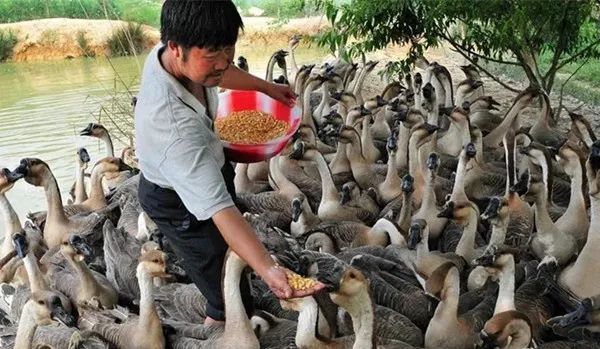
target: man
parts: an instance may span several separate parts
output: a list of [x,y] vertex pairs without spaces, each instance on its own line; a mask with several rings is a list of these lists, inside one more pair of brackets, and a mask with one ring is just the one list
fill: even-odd
[[[221,272],[227,247],[238,253],[267,284],[277,297],[284,298],[303,296],[318,291],[322,285],[303,292],[292,291],[287,282],[285,270],[276,265],[251,228],[234,205],[233,168],[224,155],[221,143],[213,131],[213,118],[217,108],[217,86],[230,89],[257,90],[289,105],[294,104],[294,95],[289,87],[266,82],[238,69],[232,64],[238,33],[243,27],[242,19],[231,1],[199,1],[165,0],[161,15],[161,43],[151,51],[146,61],[135,111],[136,149],[142,173],[140,177],[139,196],[142,207],[156,223],[183,262],[186,272],[207,299],[207,324],[225,320],[221,283]],[[243,278],[240,287],[247,313],[252,312],[252,301],[247,278]]]

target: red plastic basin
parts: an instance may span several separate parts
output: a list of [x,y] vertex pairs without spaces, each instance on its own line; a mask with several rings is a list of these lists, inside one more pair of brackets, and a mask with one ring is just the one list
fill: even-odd
[[222,141],[225,153],[230,161],[242,163],[249,163],[258,162],[269,159],[278,154],[282,151],[290,139],[298,129],[302,118],[301,108],[297,106],[291,108],[284,104],[271,98],[264,94],[254,91],[244,91],[230,90],[219,95],[219,104],[216,117],[217,120],[227,117],[232,112],[247,110],[255,110],[269,113],[279,120],[284,121],[288,124],[288,130],[286,134],[263,144],[239,144]]

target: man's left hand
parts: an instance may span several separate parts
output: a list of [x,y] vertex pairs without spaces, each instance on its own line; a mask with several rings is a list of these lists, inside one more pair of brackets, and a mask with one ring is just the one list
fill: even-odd
[[293,90],[287,85],[272,83],[268,83],[267,87],[266,87],[264,92],[272,98],[281,102],[291,107],[295,105],[296,100],[296,96]]

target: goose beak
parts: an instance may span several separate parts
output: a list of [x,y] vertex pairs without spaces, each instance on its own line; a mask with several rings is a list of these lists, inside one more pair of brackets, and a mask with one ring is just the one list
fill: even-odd
[[72,247],[77,253],[82,255],[84,258],[84,260],[87,264],[91,259],[92,256],[93,258],[93,252],[90,246],[78,235],[73,235],[69,238],[69,242]]
[[59,299],[59,301],[51,305],[51,318],[59,322],[68,327],[74,327],[77,325],[75,317],[67,312],[63,307]]
[[134,171],[134,168],[133,168],[125,163],[125,162],[121,160],[119,163],[119,170],[120,172],[125,171]]
[[576,309],[572,312],[562,316],[551,319],[547,322],[554,328],[557,327],[562,328],[566,328],[570,329],[577,326],[583,326],[591,324],[589,316],[593,309],[593,304],[591,298],[583,299]]
[[437,168],[439,164],[439,156],[435,153],[431,153],[428,158],[427,161],[427,165],[428,169],[433,170],[437,169]]
[[294,200],[292,203],[292,221],[294,222],[298,222],[298,220],[302,212],[301,202],[297,200]]
[[78,155],[80,160],[84,163],[88,163],[90,162],[90,158],[89,154],[85,148],[80,148],[78,151]]
[[451,219],[454,218],[454,203],[451,201],[444,206],[444,207],[442,211],[437,214],[437,217],[440,218],[447,218]]
[[9,183],[13,183],[25,177],[25,174],[18,172],[12,172],[9,170],[5,168],[3,169],[2,170],[3,174],[8,182]]
[[479,335],[479,340],[475,347],[477,349],[495,349],[499,347],[495,342],[495,339],[490,336],[485,330],[482,330]]
[[13,240],[14,248],[16,253],[19,258],[23,258],[26,256],[28,247],[27,246],[27,241],[24,234],[22,233],[18,233],[13,236]]
[[435,125],[425,123],[424,126],[426,130],[430,135],[439,130],[439,127]]
[[303,141],[299,140],[294,143],[293,150],[288,157],[291,159],[296,160],[300,160],[303,158],[305,151],[305,144]]
[[471,86],[472,86],[472,89],[476,89],[482,86],[483,86],[483,82],[478,80],[479,81],[475,81]]
[[164,246],[163,239],[164,235],[162,233],[158,232],[151,233],[150,240],[156,242],[160,250],[164,251]]
[[476,148],[474,144],[475,143],[468,143],[466,146],[466,154],[469,159],[473,158],[476,156],[477,152]]
[[15,170],[10,173],[10,176],[6,171],[5,174],[9,180],[9,182],[13,182],[18,180],[27,176],[29,171],[29,163],[27,159],[21,159],[20,164]]
[[347,186],[343,186],[340,195],[340,203],[341,205],[345,205],[347,202],[351,201],[351,195],[350,190]]
[[422,231],[422,227],[418,224],[413,224],[409,229],[409,236],[407,245],[410,250],[414,250],[421,241],[422,239],[421,233]]
[[599,168],[600,170],[600,141],[596,141],[592,146],[590,150],[589,160],[591,166],[594,171],[598,171]]
[[395,137],[391,136],[387,138],[389,139],[388,140],[386,146],[386,147],[389,153],[390,152],[397,150],[397,140]]
[[80,136],[91,136],[92,134],[93,125],[91,122],[88,126],[81,131],[80,132]]

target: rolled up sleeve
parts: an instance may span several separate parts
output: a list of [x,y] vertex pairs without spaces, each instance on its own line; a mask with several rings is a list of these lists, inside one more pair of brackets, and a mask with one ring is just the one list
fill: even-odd
[[221,170],[213,154],[208,146],[203,145],[200,139],[181,138],[174,141],[166,151],[164,160],[160,168],[161,173],[172,185],[186,207],[199,220],[208,220],[216,213],[225,208],[234,206],[233,200],[228,192]]

